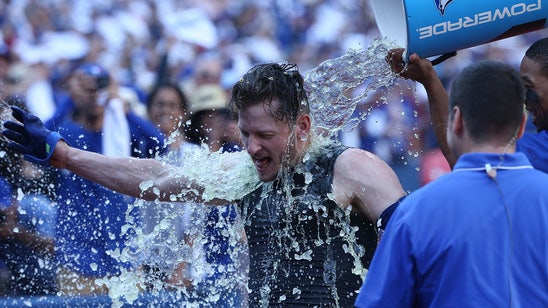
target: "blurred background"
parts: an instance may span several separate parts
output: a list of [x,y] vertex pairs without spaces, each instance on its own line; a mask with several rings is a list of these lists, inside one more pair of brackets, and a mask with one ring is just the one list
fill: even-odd
[[[242,1],[220,0],[156,0],[91,0],[20,0],[16,1],[2,0],[0,6],[0,99],[14,94],[25,96],[29,110],[43,119],[51,118],[66,89],[66,81],[72,70],[82,62],[96,62],[109,70],[118,83],[129,88],[133,107],[142,111],[149,92],[156,83],[169,77],[189,93],[189,85],[204,83],[216,83],[228,91],[241,75],[255,63],[270,61],[286,61],[298,64],[303,74],[326,59],[342,56],[349,48],[366,48],[379,34],[367,0],[345,0],[329,1],[307,0]],[[373,151],[395,167],[407,190],[413,190],[421,185],[420,162],[436,146],[431,134],[424,94],[421,89],[415,90],[413,84],[403,88],[411,88],[411,93],[397,89],[392,98],[395,102],[373,110],[370,116],[351,133],[341,137],[345,143]],[[547,31],[543,30],[460,51],[458,55],[436,66],[446,86],[459,70],[476,60],[487,59],[505,61],[517,67],[526,47],[535,40],[546,35]],[[376,100],[373,93],[364,100]],[[365,106],[372,102],[363,101]]]
[[[143,119],[150,120],[168,139],[189,118],[197,126],[188,139],[197,143],[206,140],[210,149],[224,148],[228,151],[239,150],[238,133],[234,122],[223,113],[204,130],[200,120],[213,118],[212,109],[224,109],[231,88],[250,67],[260,62],[292,62],[298,65],[303,75],[327,59],[340,57],[350,49],[365,49],[380,36],[368,0],[275,0],[269,1],[225,0],[0,0],[0,101],[20,97],[19,103],[46,122],[57,114],[69,96],[69,79],[74,70],[85,63],[95,63],[109,71],[111,83],[117,84],[118,94],[127,108]],[[359,121],[338,135],[343,143],[373,152],[389,163],[398,175],[405,189],[412,191],[448,171],[449,167],[437,147],[432,128],[424,89],[412,82],[401,80],[392,87],[371,91],[358,105],[354,115]],[[17,271],[1,270],[21,267],[35,274],[49,266],[44,260],[53,259],[55,215],[41,211],[44,218],[26,218],[20,201],[30,196],[30,187],[39,186],[40,196],[48,199],[44,208],[56,212],[55,193],[47,172],[37,172],[34,167],[18,158],[16,165],[7,159],[4,143],[1,148],[3,187],[8,187],[10,180],[24,178],[33,183],[18,189],[15,197],[5,193],[5,207],[19,210],[2,210],[0,225],[0,244],[8,244],[13,254],[0,255],[0,282],[13,280]],[[456,56],[435,67],[447,88],[455,75],[471,63],[485,59],[508,62],[517,69],[527,47],[533,42],[548,35],[548,29],[534,32],[459,51]],[[44,294],[57,294],[51,276],[39,276],[37,282],[28,282],[29,277],[21,274],[18,281],[10,282],[20,290],[9,289],[6,283],[0,285],[0,296]],[[158,84],[174,83],[187,99],[172,99],[171,105],[164,99],[153,99]],[[47,256],[36,261],[37,270],[28,268],[29,257],[38,250]],[[168,118],[179,122],[162,122],[161,110],[170,107]],[[28,237],[13,245],[13,237],[20,237],[25,227],[29,229]],[[230,220],[232,211],[215,215]],[[31,247],[35,252],[25,252],[18,247]],[[191,118],[206,112],[207,118]],[[172,141],[173,146],[186,140]],[[39,184],[37,178],[46,178]]]
[[[0,6],[0,99],[14,94],[25,96],[29,110],[45,120],[51,117],[66,87],[66,80],[74,67],[83,62],[96,62],[109,70],[117,82],[131,89],[134,108],[142,108],[150,90],[160,79],[171,78],[187,91],[190,84],[217,83],[227,90],[255,63],[270,61],[288,61],[298,64],[303,74],[326,59],[342,56],[349,48],[367,48],[370,42],[380,35],[367,0],[345,0],[329,1],[307,0],[242,1],[220,0],[181,1],[169,0],[91,0],[70,1],[54,0],[2,0]],[[374,109],[370,117],[361,123],[353,133],[342,137],[344,142],[376,153],[396,168],[407,190],[415,190],[420,184],[420,160],[428,151],[436,146],[429,131],[429,121],[422,90],[411,85],[412,93],[405,94],[403,103],[398,92],[392,95],[396,103]],[[457,56],[436,66],[446,86],[459,70],[476,60],[487,59],[505,61],[517,67],[526,47],[535,40],[546,35],[547,31],[543,30],[460,51]],[[365,99],[376,100],[374,93]]]

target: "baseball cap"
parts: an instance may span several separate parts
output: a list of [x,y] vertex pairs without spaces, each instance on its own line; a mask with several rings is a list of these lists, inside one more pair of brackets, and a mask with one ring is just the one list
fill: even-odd
[[98,89],[107,88],[110,83],[110,77],[109,73],[106,69],[99,65],[95,63],[85,63],[77,67],[76,71],[83,73],[84,75],[94,77],[97,81],[97,85]]

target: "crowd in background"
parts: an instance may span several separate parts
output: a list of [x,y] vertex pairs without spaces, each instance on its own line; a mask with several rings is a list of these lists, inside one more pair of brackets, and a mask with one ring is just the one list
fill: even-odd
[[[264,62],[291,62],[297,64],[303,74],[327,59],[341,56],[350,48],[366,48],[379,34],[368,0],[284,0],[266,1],[204,0],[198,1],[154,0],[75,0],[71,1],[51,0],[2,0],[0,4],[0,100],[21,96],[27,109],[45,121],[55,115],[69,94],[69,78],[75,69],[85,63],[94,63],[108,69],[112,83],[117,84],[118,94],[128,108],[143,119],[152,121],[171,143],[178,146],[172,127],[165,129],[151,118],[148,102],[151,94],[158,84],[176,84],[189,100],[187,112],[195,114],[207,108],[195,104],[207,104],[208,100],[198,103],[200,94],[226,98],[231,88],[253,64]],[[369,115],[352,130],[341,135],[341,140],[346,144],[363,148],[380,156],[396,170],[406,190],[411,191],[449,169],[438,153],[431,129],[424,91],[410,82],[402,81],[401,86],[372,92],[359,104],[357,112],[367,110]],[[436,66],[440,76],[447,87],[455,74],[468,65],[480,59],[492,59],[506,62],[517,68],[525,49],[535,40],[548,34],[545,29],[461,51],[454,57]],[[215,131],[223,131],[224,135],[208,138],[222,140],[224,144],[237,148],[238,143],[233,121],[228,121]],[[20,162],[22,172],[35,183],[37,176],[26,163]],[[50,221],[43,235],[46,247],[52,234]],[[382,95],[387,104],[375,105]],[[52,189],[46,185],[44,189],[49,197]],[[33,190],[23,191],[28,197]],[[43,206],[42,213],[51,208]],[[217,99],[214,108],[220,108]]]
[[[157,82],[168,78],[179,84],[189,93],[193,83],[217,83],[228,91],[245,71],[256,63],[270,61],[285,61],[297,63],[303,74],[326,59],[340,56],[350,48],[366,48],[373,39],[380,36],[368,0],[326,1],[298,1],[294,0],[260,1],[154,1],[150,0],[128,1],[63,1],[57,0],[43,1],[25,0],[21,1],[1,1],[0,6],[0,53],[2,57],[0,64],[0,98],[14,94],[26,96],[29,110],[45,120],[51,116],[66,89],[66,79],[77,63],[94,62],[108,68],[134,107],[143,114],[147,94]],[[377,153],[391,163],[398,164],[405,160],[404,168],[406,189],[413,190],[420,185],[417,163],[412,162],[432,145],[427,132],[429,123],[427,110],[420,104],[425,98],[421,90],[417,95],[407,95],[405,106],[388,106],[375,111],[370,120],[361,124],[360,137],[351,143]],[[448,84],[454,74],[472,62],[485,58],[505,61],[517,67],[520,56],[528,44],[545,34],[543,30],[461,51],[457,57],[438,65],[440,77]],[[406,119],[396,119],[399,124],[416,126],[414,130],[389,124],[402,111]],[[410,130],[419,136],[418,140],[405,136]],[[369,95],[369,99],[375,100],[375,95]]]

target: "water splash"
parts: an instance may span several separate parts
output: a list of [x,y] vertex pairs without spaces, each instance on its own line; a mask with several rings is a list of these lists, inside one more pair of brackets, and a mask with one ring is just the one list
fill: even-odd
[[[383,39],[375,39],[367,49],[352,49],[339,58],[327,60],[311,71],[305,77],[305,87],[309,97],[312,117],[315,126],[322,128],[331,136],[350,124],[357,125],[361,119],[351,119],[357,106],[370,92],[392,85],[397,77],[387,66],[384,59],[389,49],[396,47],[392,43]],[[260,185],[255,169],[248,154],[244,152],[228,153],[210,153],[206,147],[185,154],[184,159],[169,162],[177,166],[172,171],[173,176],[190,179],[203,186],[204,190],[201,196],[205,201],[215,199],[238,200],[255,189]],[[145,264],[156,269],[161,273],[172,273],[180,263],[191,263],[195,271],[208,272],[207,263],[194,257],[190,245],[180,240],[172,230],[182,212],[169,207],[165,203],[155,202],[161,210],[162,219],[149,234],[132,221],[128,221],[126,231],[134,232],[135,236],[126,248],[122,250],[117,258],[125,262],[130,262],[138,268]],[[164,276],[132,271],[124,271],[120,277],[100,280],[110,288],[110,295],[116,305],[121,304],[120,297],[131,303],[137,299],[139,290],[144,288],[156,294],[167,288],[179,291],[180,299],[193,296],[185,286],[167,283]],[[367,271],[360,262],[363,252],[355,243],[356,230],[349,226],[349,210],[337,217],[337,225],[342,230],[340,235],[349,243],[343,248],[354,257],[354,273],[361,278]],[[219,227],[227,232],[233,247],[240,240],[244,224],[250,222],[245,220],[237,223],[219,222]],[[240,283],[246,279],[239,263],[230,268],[223,269],[232,276],[218,282],[220,286],[228,286]],[[293,251],[292,258],[310,260],[310,248],[295,239],[289,251]],[[319,138],[312,144],[311,152],[320,151],[325,146],[325,142],[333,142],[330,138]],[[202,294],[201,303],[216,303],[220,294],[214,291],[207,294]],[[181,192],[176,196],[172,196],[174,200],[188,193],[199,193],[192,188],[182,185]],[[270,286],[266,283],[260,288],[261,293],[270,294]],[[143,201],[137,201],[129,211],[143,207]],[[143,181],[141,188],[146,189],[152,187],[153,183]],[[194,238],[194,243],[202,243],[207,240],[203,236]],[[231,257],[236,260],[243,251],[236,251]],[[324,244],[324,240],[316,240],[313,245],[319,246]],[[305,174],[305,184],[310,183],[309,175]],[[288,239],[289,230],[280,239]],[[300,294],[301,289],[294,289],[293,294]],[[313,209],[318,214],[326,209]],[[287,186],[284,190],[290,192],[292,188]],[[167,304],[161,300],[156,304]],[[293,200],[289,193],[288,200]],[[192,307],[192,303],[184,303]],[[203,211],[208,210],[202,206]]]
[[[184,160],[176,164],[182,167],[173,170],[173,176],[192,179],[196,183],[204,189],[200,197],[206,202],[217,198],[229,201],[239,200],[243,196],[257,188],[260,183],[254,166],[250,157],[245,151],[229,153],[211,152],[205,145],[198,150],[190,152],[185,155]],[[187,192],[184,188],[182,193]]]
[[[138,200],[127,210],[124,231],[134,235],[131,239],[116,257],[120,261],[132,264],[135,270],[131,271],[124,270],[118,277],[110,277],[98,281],[108,287],[114,307],[119,307],[125,303],[138,303],[140,294],[144,291],[154,296],[154,305],[195,307],[214,306],[221,298],[226,301],[223,291],[241,288],[241,294],[245,293],[246,271],[245,271],[247,251],[243,237],[243,225],[241,221],[232,221],[222,216],[229,210],[229,205],[215,209],[219,211],[219,218],[211,228],[222,232],[221,236],[227,240],[221,248],[219,243],[215,243],[203,232],[211,221],[206,217],[213,212],[212,206],[196,203],[168,202]],[[170,157],[158,158],[173,166],[172,177],[190,179],[203,187],[202,199],[206,201],[214,199],[235,200],[255,189],[260,182],[250,158],[245,152],[225,153],[209,151],[207,147],[195,146],[181,154],[174,151]],[[130,212],[144,209],[148,206],[154,207],[159,219],[150,231],[144,230],[143,226],[131,220],[135,215]],[[204,258],[204,244],[217,253],[229,253],[232,261],[226,264],[212,264]],[[171,197],[175,200],[189,193],[198,193],[195,189],[181,184],[180,194]],[[148,189],[154,186],[149,180],[140,184],[141,189]],[[209,277],[215,276],[214,283]],[[170,296],[164,295],[167,289]],[[183,224],[183,230],[177,230]],[[234,306],[241,306],[235,302]]]
[[[387,39],[376,38],[367,49],[351,49],[343,56],[325,61],[305,75],[305,88],[309,97],[312,117],[315,126],[324,128],[334,134],[347,125],[358,103],[371,92],[383,87],[387,87],[393,84],[397,77],[390,69],[385,60],[388,50],[396,47],[395,43]],[[357,93],[348,94],[356,88]]]
[[11,108],[9,104],[4,100],[3,99],[0,103],[0,140],[3,142],[7,142],[11,141],[9,140],[2,134],[1,133],[2,130],[4,130],[4,123],[5,123],[9,121],[15,122],[19,122],[13,117]]

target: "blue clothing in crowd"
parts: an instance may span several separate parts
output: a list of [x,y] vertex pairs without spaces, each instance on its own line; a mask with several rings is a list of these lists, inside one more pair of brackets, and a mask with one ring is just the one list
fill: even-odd
[[[56,290],[55,279],[55,267],[54,260],[44,253],[38,251],[27,243],[14,239],[9,238],[5,239],[0,239],[0,268],[4,267],[9,270],[10,274],[8,285],[0,287],[7,287],[9,293],[13,295],[38,295],[55,294]],[[32,233],[47,238],[53,238],[54,234],[54,226],[56,214],[56,210],[49,199],[43,195],[37,194],[27,194],[18,201],[18,214],[19,226]],[[0,210],[4,210],[12,204],[13,198],[13,188],[9,182],[5,179],[0,177]]]
[[1,177],[0,178],[0,210],[6,209],[7,208],[11,206],[13,197],[13,189],[11,185],[5,178]]
[[[506,154],[501,161],[500,154],[471,153],[464,155],[458,160],[453,172],[445,175],[409,195],[394,213],[374,256],[371,266],[356,302],[356,307],[440,307],[450,305],[461,307],[548,307],[548,273],[547,269],[548,251],[548,175],[535,169],[523,153]],[[498,168],[495,180],[486,174],[486,163]]]
[[516,147],[516,151],[523,152],[527,156],[534,168],[542,171],[548,173],[548,155],[545,154],[548,153],[548,130],[544,130],[537,133],[525,133],[517,142]]
[[[108,275],[116,275],[120,273],[120,262],[109,255],[108,251],[124,248],[129,235],[122,232],[122,228],[126,223],[126,213],[128,206],[135,202],[133,198],[115,192],[97,184],[77,176],[66,170],[60,170],[57,182],[59,211],[56,228],[57,254],[59,263],[83,275],[96,277]],[[167,150],[164,136],[149,122],[130,112],[126,115],[131,137],[131,156],[142,158],[151,158],[159,154],[164,154]],[[102,153],[102,132],[87,130],[71,120],[66,119],[57,123],[48,122],[49,128],[58,131],[71,146],[93,152]],[[132,212],[137,220],[138,213]]]

